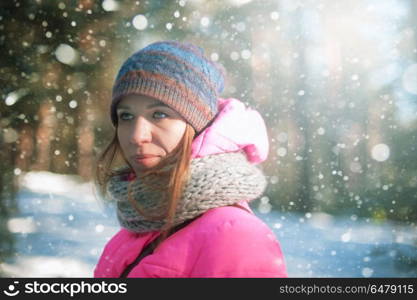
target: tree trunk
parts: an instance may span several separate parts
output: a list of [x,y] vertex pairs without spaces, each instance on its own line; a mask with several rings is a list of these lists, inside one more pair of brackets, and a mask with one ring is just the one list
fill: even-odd
[[23,171],[29,171],[31,168],[32,161],[34,149],[34,132],[33,128],[29,125],[24,125],[20,132],[19,138],[18,149],[18,154],[15,163],[16,167]]
[[79,124],[77,135],[78,153],[78,174],[86,180],[91,179],[92,175],[93,159],[94,137],[94,133],[92,125],[92,121],[89,120],[89,115],[93,113],[87,108],[85,102],[87,101],[82,101],[83,105],[79,115],[81,120]]
[[37,158],[35,163],[32,168],[32,170],[50,170],[51,155],[50,151],[51,145],[51,141],[54,137],[54,130],[57,124],[57,121],[52,110],[53,105],[45,101],[40,106],[38,115],[40,119],[40,123],[38,128],[36,132],[36,146]]

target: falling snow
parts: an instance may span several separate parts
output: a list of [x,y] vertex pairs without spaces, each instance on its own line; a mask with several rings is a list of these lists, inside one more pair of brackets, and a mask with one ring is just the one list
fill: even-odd
[[137,15],[133,18],[132,23],[135,28],[139,30],[145,30],[148,26],[148,21],[145,15],[140,14],[138,15]]
[[389,158],[390,154],[390,148],[385,144],[376,144],[372,149],[372,158],[376,160],[377,161],[381,162],[385,161]]
[[61,63],[71,65],[75,64],[78,58],[78,55],[76,50],[70,46],[66,44],[60,44],[55,51],[56,58],[57,58]]
[[186,39],[200,42],[211,60],[225,65],[227,75],[224,96],[237,97],[250,106],[258,108],[266,122],[269,141],[268,159],[264,164],[269,184],[267,193],[252,204],[255,212],[272,228],[282,245],[290,276],[313,277],[342,277],[417,276],[415,268],[417,244],[414,207],[417,184],[416,168],[417,72],[415,29],[415,13],[406,1],[390,0],[339,3],[333,8],[333,1],[279,1],[270,6],[249,0],[229,0],[217,6],[200,0],[168,1],[159,7],[156,1],[133,1],[129,4],[116,0],[105,0],[93,5],[88,1],[79,1],[76,6],[66,1],[56,1],[46,10],[41,10],[42,0],[30,7],[17,2],[15,14],[0,16],[0,44],[6,46],[4,64],[0,69],[3,84],[2,99],[6,112],[0,119],[0,145],[10,149],[15,164],[2,173],[18,179],[22,187],[17,196],[18,213],[4,222],[6,230],[16,239],[17,253],[0,264],[0,270],[15,276],[90,276],[104,244],[118,228],[113,210],[101,207],[92,194],[92,183],[82,183],[73,177],[45,172],[27,172],[27,160],[39,161],[40,148],[43,144],[54,168],[73,172],[82,150],[75,147],[84,141],[79,134],[88,122],[94,129],[90,133],[94,142],[103,142],[108,130],[100,114],[115,75],[116,61],[148,43],[160,39]]

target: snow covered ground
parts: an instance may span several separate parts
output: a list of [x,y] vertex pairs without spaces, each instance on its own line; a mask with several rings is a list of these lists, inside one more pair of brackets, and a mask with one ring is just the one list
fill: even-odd
[[[104,206],[95,196],[92,183],[82,183],[77,177],[46,172],[30,172],[21,176],[21,187],[18,196],[19,214],[8,220],[8,228],[15,239],[15,254],[4,262],[0,263],[0,270],[10,277],[92,277],[94,267],[105,243],[118,229],[117,221],[112,207]],[[393,223],[373,224],[364,220],[348,217],[335,217],[321,213],[314,213],[305,215],[290,213],[281,213],[273,211],[265,214],[253,207],[257,215],[263,219],[274,231],[280,242],[283,249],[290,277],[417,277],[417,228]]]

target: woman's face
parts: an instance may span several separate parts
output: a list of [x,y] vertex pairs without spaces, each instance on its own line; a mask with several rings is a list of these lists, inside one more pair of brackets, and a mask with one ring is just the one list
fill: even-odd
[[119,143],[125,158],[133,168],[136,174],[140,172],[156,165],[178,145],[186,129],[186,123],[182,117],[175,111],[163,103],[155,99],[146,96],[133,94],[125,97],[119,102],[116,109],[118,121],[117,132]]

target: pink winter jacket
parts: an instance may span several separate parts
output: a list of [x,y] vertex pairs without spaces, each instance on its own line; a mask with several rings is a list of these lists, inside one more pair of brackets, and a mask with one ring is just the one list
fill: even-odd
[[[254,215],[247,202],[243,201],[237,205],[241,207],[230,206],[220,207],[211,209],[180,230],[171,235],[155,249],[153,253],[145,257],[129,272],[128,277],[287,277],[284,258],[279,244],[274,234],[264,222]],[[206,155],[244,150],[249,161],[255,164],[263,161],[267,158],[269,144],[264,121],[258,112],[247,107],[237,99],[219,99],[219,113],[213,123],[194,139],[192,146],[192,157],[202,157]],[[94,272],[94,277],[119,277],[128,265],[134,261],[143,248],[158,236],[159,232],[155,231],[146,233],[134,233],[122,228],[106,245]]]

